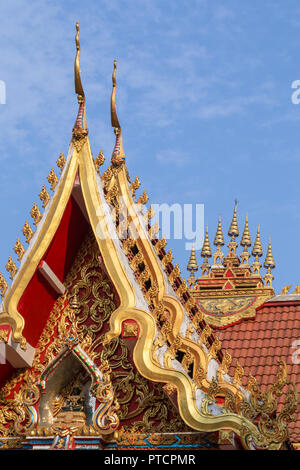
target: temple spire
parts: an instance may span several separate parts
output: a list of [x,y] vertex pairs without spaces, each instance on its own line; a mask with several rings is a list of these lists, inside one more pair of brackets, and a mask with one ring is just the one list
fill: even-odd
[[214,241],[214,245],[217,246],[223,246],[224,244],[224,240],[222,228],[221,221],[221,216],[219,216],[218,226],[217,229]]
[[114,61],[114,67],[112,77],[112,83],[113,85],[111,97],[111,124],[114,128],[114,132],[116,136],[116,140],[114,149],[112,155],[111,161],[113,166],[120,166],[125,160],[125,156],[123,146],[123,142],[121,128],[118,118],[116,108],[116,101],[115,103],[117,84],[116,80],[116,76],[117,64],[115,59]]
[[246,218],[245,225],[242,237],[240,244],[242,246],[247,247],[251,246],[251,239],[249,231],[248,219],[248,215],[246,215]]
[[260,265],[259,259],[263,254],[263,253],[260,236],[260,226],[258,225],[257,233],[254,245],[252,250],[252,254],[255,258],[255,260],[252,264],[252,274],[255,275],[259,275],[260,273],[261,263]]
[[83,144],[88,133],[86,119],[86,106],[85,97],[83,89],[81,80],[80,61],[80,50],[79,35],[80,31],[79,28],[79,23],[77,20],[76,27],[76,34],[75,38],[76,48],[76,53],[74,65],[74,74],[75,92],[77,95],[79,106],[77,117],[74,125],[72,133],[73,137],[73,142],[77,150],[79,152]]
[[221,221],[221,216],[219,216],[218,225],[216,233],[214,240],[214,244],[217,248],[216,252],[214,254],[214,260],[213,264],[216,265],[222,265],[222,263],[224,255],[221,250],[221,246],[225,245]]
[[202,272],[202,276],[204,275],[208,275],[209,273],[210,266],[208,262],[208,257],[209,259],[212,255],[209,239],[208,232],[208,226],[206,226],[206,231],[204,241],[201,252],[201,255],[204,259],[204,261],[202,265],[201,266]]
[[234,237],[238,237],[239,235],[239,231],[237,221],[237,200],[235,200],[235,204],[233,216],[230,227],[229,228],[228,235],[232,237],[232,240],[234,240]]
[[79,23],[77,20],[76,25],[76,35],[75,39],[76,47],[76,53],[74,67],[74,74],[75,88],[75,92],[78,96],[78,103],[82,103],[84,100],[84,93],[81,80],[80,61],[80,51],[79,34],[80,32],[79,27]]
[[[231,240],[228,245],[229,251],[229,257],[235,257],[237,261],[238,259],[236,254],[236,250],[238,246],[238,245],[235,239],[235,237],[239,237],[239,231],[237,221],[237,200],[235,200],[235,205],[232,220],[228,231],[228,235],[231,236]],[[226,256],[225,260],[225,262],[227,258]]]
[[193,243],[190,258],[187,266],[187,270],[190,271],[191,274],[189,280],[194,280],[195,278],[194,272],[198,271],[198,267],[195,250],[195,245],[193,241]]
[[240,256],[241,256],[241,266],[245,266],[248,267],[249,265],[248,261],[250,256],[250,253],[249,253],[247,248],[251,246],[251,244],[252,244],[249,230],[248,219],[248,215],[246,215],[245,227],[243,232],[241,242],[240,240],[240,245],[244,247],[244,249]]
[[264,277],[265,283],[265,287],[272,287],[272,282],[274,278],[270,270],[275,268],[275,263],[272,251],[271,243],[271,239],[269,237],[269,241],[268,248],[264,264],[264,266],[267,270],[267,272]]

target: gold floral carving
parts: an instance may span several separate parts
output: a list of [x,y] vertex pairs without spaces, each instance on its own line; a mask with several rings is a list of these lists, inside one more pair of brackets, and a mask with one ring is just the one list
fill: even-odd
[[42,189],[39,195],[40,199],[41,200],[43,204],[43,208],[47,208],[46,207],[50,200],[50,196],[47,190],[46,189],[45,185],[43,185]]
[[8,288],[8,285],[3,275],[2,274],[1,272],[0,275],[0,293],[1,297],[4,297]]
[[14,247],[14,252],[16,253],[18,257],[18,261],[21,261],[25,252],[25,250],[22,244],[18,238]]
[[12,279],[13,280],[17,272],[17,267],[11,257],[12,256],[10,256],[6,265],[6,269],[10,275],[10,279]]
[[26,239],[26,242],[29,243],[33,236],[33,232],[27,220],[26,221],[22,230],[22,232]]
[[51,186],[51,190],[54,192],[58,182],[58,178],[53,168],[52,168],[47,178],[48,181]]
[[100,169],[100,165],[101,166],[104,164],[105,158],[103,154],[103,152],[101,149],[100,151],[97,157],[96,157],[94,162],[95,166],[97,172],[99,173]]
[[62,152],[61,152],[58,159],[56,163],[61,172],[62,172],[62,171],[65,165],[66,161],[66,160]]
[[40,221],[42,218],[42,216],[40,211],[36,203],[34,203],[34,205],[30,213],[34,221],[33,223],[37,226]]

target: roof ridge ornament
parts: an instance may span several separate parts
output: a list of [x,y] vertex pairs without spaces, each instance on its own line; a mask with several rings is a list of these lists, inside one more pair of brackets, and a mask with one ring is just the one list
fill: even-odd
[[259,276],[260,274],[260,269],[262,265],[260,264],[259,259],[263,254],[263,253],[260,236],[260,225],[258,225],[257,233],[256,237],[252,251],[252,256],[254,256],[255,260],[252,264],[252,275],[255,276]]
[[236,264],[239,264],[239,261],[236,252],[238,245],[235,239],[235,238],[239,236],[239,230],[237,220],[237,199],[235,199],[235,205],[232,220],[228,231],[228,235],[232,238],[228,244],[229,251],[228,256],[227,256],[224,261],[226,265],[227,263],[227,258],[235,258],[236,260]]
[[88,132],[85,113],[86,113],[86,106],[85,95],[83,89],[81,80],[80,59],[80,51],[79,34],[80,32],[79,27],[79,23],[77,20],[76,25],[76,34],[75,38],[76,48],[76,53],[74,65],[74,74],[75,92],[77,95],[79,106],[78,112],[74,127],[72,133],[72,141],[77,151],[79,152],[86,139]]
[[191,275],[190,273],[189,281],[194,280],[195,280],[195,272],[198,271],[198,266],[197,262],[195,248],[195,244],[193,240],[192,248],[188,264],[187,266],[187,270],[190,271]]
[[248,247],[250,247],[252,243],[251,240],[249,229],[248,220],[248,215],[247,213],[246,217],[244,229],[240,243],[240,245],[244,247],[243,251],[240,256],[241,258],[241,267],[249,267],[249,260],[250,254],[248,251]]
[[274,269],[276,265],[275,264],[274,258],[273,256],[271,243],[271,239],[269,236],[269,242],[266,256],[264,264],[264,266],[267,270],[267,272],[264,277],[265,283],[265,287],[272,287],[272,282],[274,279],[274,277],[271,272],[271,269]]
[[117,84],[116,77],[117,63],[115,58],[114,63],[114,67],[112,77],[112,85],[113,85],[111,97],[111,124],[114,128],[114,132],[116,136],[116,140],[114,148],[112,155],[111,162],[114,167],[120,167],[125,161],[125,156],[123,146],[123,142],[121,128],[118,118],[116,108],[116,101],[115,103]]

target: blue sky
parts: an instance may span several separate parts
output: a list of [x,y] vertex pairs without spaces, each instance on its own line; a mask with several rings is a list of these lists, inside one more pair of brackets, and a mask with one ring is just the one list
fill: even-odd
[[[299,194],[300,128],[300,106],[292,103],[292,82],[300,78],[300,6],[298,1],[241,0],[104,0],[79,2],[71,1],[9,1],[0,4],[1,29],[0,36],[1,64],[0,77],[6,84],[6,105],[0,105],[0,186],[2,221],[0,253],[0,269],[4,274],[6,262],[25,222],[47,176],[61,151],[66,155],[77,110],[73,81],[75,21],[80,21],[81,63],[82,79],[87,101],[87,116],[92,150],[95,156],[102,148],[107,162],[110,158],[114,142],[109,109],[113,58],[118,59],[118,114],[122,127],[124,148],[131,177],[138,175],[152,203],[204,203],[211,243],[217,226],[218,214],[222,215],[224,232],[228,231],[235,199],[238,198],[238,219],[241,233],[247,212],[252,240],[260,223],[264,253],[270,235],[276,264],[274,285],[278,292],[286,284],[300,285],[298,237],[300,229]],[[169,240],[169,244],[184,274],[189,255],[185,248],[185,240]]]

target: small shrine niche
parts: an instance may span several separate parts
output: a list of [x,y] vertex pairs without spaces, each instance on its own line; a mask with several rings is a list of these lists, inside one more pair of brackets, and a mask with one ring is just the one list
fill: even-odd
[[52,427],[67,428],[71,426],[75,426],[79,429],[87,425],[92,424],[92,418],[95,408],[95,398],[90,394],[91,378],[89,374],[75,356],[69,355],[52,373],[47,380],[46,389],[41,398],[39,409],[39,426],[48,427]]

